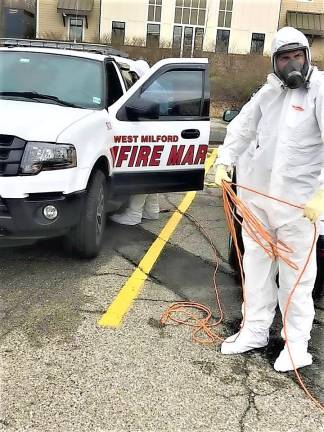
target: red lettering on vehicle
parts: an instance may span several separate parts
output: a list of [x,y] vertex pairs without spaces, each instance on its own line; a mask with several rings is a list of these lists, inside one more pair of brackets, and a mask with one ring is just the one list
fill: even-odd
[[160,164],[160,162],[161,154],[164,148],[164,146],[154,146],[153,149],[149,164],[149,166],[159,166]]
[[138,148],[140,147],[136,146],[133,146],[132,149],[130,159],[128,165],[129,167],[133,167],[134,165],[137,154]]
[[192,165],[193,165],[194,151],[194,145],[190,145],[188,149],[186,154],[181,163],[181,165],[187,165],[185,164]]
[[137,167],[144,166],[148,166],[148,162],[149,156],[151,152],[151,147],[147,146],[141,146],[139,150],[135,166]]
[[176,145],[175,145],[171,147],[171,148],[169,156],[167,163],[168,167],[170,165],[180,165],[183,154],[185,149],[185,145],[180,145],[179,147]]
[[131,147],[129,146],[122,146],[119,151],[118,159],[116,165],[116,167],[121,167],[123,162],[127,160],[129,156],[129,151],[130,153]]
[[179,141],[179,137],[175,135],[156,135],[158,136],[150,135],[144,135],[142,136],[141,137],[141,142],[144,143],[149,143],[149,142],[153,143],[164,142],[162,143],[169,142],[177,142]]
[[114,143],[121,143],[122,136],[114,136]]
[[113,166],[115,166],[115,163],[116,161],[119,148],[118,146],[115,146],[111,148],[110,151],[112,158],[113,162]]
[[197,164],[204,164],[204,162],[205,162],[208,150],[208,145],[200,145],[197,151],[197,153],[194,162],[195,166]]

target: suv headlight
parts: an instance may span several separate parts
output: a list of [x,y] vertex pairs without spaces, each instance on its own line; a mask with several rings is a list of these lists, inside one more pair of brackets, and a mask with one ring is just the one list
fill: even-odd
[[29,175],[33,175],[37,174],[41,171],[48,170],[55,170],[77,167],[77,159],[76,150],[73,145],[65,144],[58,144],[39,142],[27,142],[21,164],[21,174]]

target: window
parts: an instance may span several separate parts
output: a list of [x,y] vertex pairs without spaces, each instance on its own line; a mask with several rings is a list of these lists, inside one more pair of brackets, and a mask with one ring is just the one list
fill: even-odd
[[216,47],[216,52],[221,53],[228,53],[229,41],[230,35],[230,31],[228,30],[217,30]]
[[202,50],[203,48],[204,30],[203,28],[196,28],[195,30],[195,34],[194,49],[197,50]]
[[114,45],[124,45],[125,37],[125,22],[113,21],[112,24],[112,30],[111,43]]
[[161,22],[162,2],[162,0],[149,0],[148,13],[148,21],[157,22]]
[[181,49],[182,35],[182,26],[174,26],[173,35],[173,43],[172,48],[176,50],[180,50]]
[[[35,92],[52,95],[69,103],[74,104],[81,108],[94,109],[103,109],[105,93],[104,90],[104,68],[102,62],[79,57],[51,54],[45,53],[4,51],[0,53],[0,92]],[[50,103],[55,103],[45,100],[40,100],[37,102]],[[10,97],[12,100],[16,97]]]
[[184,57],[188,55],[190,58],[192,48],[193,36],[193,28],[191,27],[185,27],[184,30],[183,50]]
[[84,18],[78,18],[70,17],[69,22],[69,40],[76,42],[82,42],[83,38]]
[[186,24],[204,26],[206,17],[206,0],[176,0],[175,17],[175,23],[180,24]]
[[174,26],[173,41],[173,48],[180,49],[182,55],[191,57],[194,50],[202,50],[204,34],[204,29],[206,18],[206,10],[207,0],[176,0],[175,15],[175,23],[181,26],[176,25]]
[[250,49],[251,54],[263,54],[265,37],[265,34],[261,33],[254,33],[252,34],[251,47],[251,51]]
[[110,106],[114,103],[123,95],[123,91],[120,82],[115,65],[111,62],[107,62],[106,66],[107,74],[107,83],[108,95],[107,105]]
[[218,27],[222,27],[229,28],[231,27],[232,14],[233,4],[233,0],[220,0],[219,12],[218,21]]
[[147,33],[146,46],[149,47],[153,48],[153,47],[157,48],[159,47],[160,33],[160,25],[158,24],[148,24],[147,27]]
[[200,117],[201,115],[203,92],[203,76],[204,72],[200,70],[173,70],[164,73],[160,76],[140,95],[140,99],[153,103],[159,103],[160,117],[167,116],[189,116]]

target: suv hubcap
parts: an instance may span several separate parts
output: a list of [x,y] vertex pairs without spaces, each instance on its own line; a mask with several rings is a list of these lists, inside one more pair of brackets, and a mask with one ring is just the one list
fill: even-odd
[[97,238],[98,240],[101,236],[103,230],[104,220],[104,193],[102,185],[99,191],[96,217],[96,230]]

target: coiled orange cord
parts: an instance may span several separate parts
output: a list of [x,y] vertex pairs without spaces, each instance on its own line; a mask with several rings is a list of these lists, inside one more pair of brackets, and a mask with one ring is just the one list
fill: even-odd
[[[234,224],[234,220],[240,223],[251,237],[255,241],[263,248],[270,258],[274,260],[279,258],[294,270],[299,270],[298,266],[287,257],[287,254],[293,252],[291,248],[282,241],[275,241],[264,227],[261,222],[247,207],[238,197],[233,190],[230,183],[223,181],[222,188],[225,215],[228,226],[236,251],[238,258],[241,276],[243,293],[243,318],[240,330],[235,339],[230,343],[234,343],[245,325],[246,309],[244,275],[242,261],[242,255],[239,248],[238,241]],[[208,322],[212,319],[212,314],[209,308],[205,306],[195,302],[184,301],[175,303],[163,313],[160,320],[161,325],[165,325],[170,320],[179,325],[184,324],[194,328],[192,337],[193,341],[202,344],[209,344],[217,341],[221,342],[225,340],[211,329],[218,326],[222,323],[224,316],[217,287],[216,276],[219,266],[219,261],[216,248],[208,233],[193,216],[186,214],[203,233],[211,245],[214,251],[216,259],[216,264],[213,279],[217,304],[219,312],[219,319],[214,323]],[[284,313],[283,322],[284,333],[289,355],[297,378],[299,383],[309,398],[324,412],[324,406],[310,394],[295,366],[291,353],[288,341],[287,332],[287,320],[289,307],[295,291],[308,265],[316,243],[317,235],[316,225],[314,223],[314,235],[311,247],[305,264],[288,298]],[[236,186],[254,193],[296,208],[303,209],[303,207],[267,195],[246,187],[236,184]],[[190,310],[195,309],[204,313],[204,318],[200,318]],[[234,211],[235,207],[243,218],[243,223],[238,219]],[[177,312],[185,315],[185,319],[180,319],[173,316]],[[203,331],[204,337],[196,336]]]

